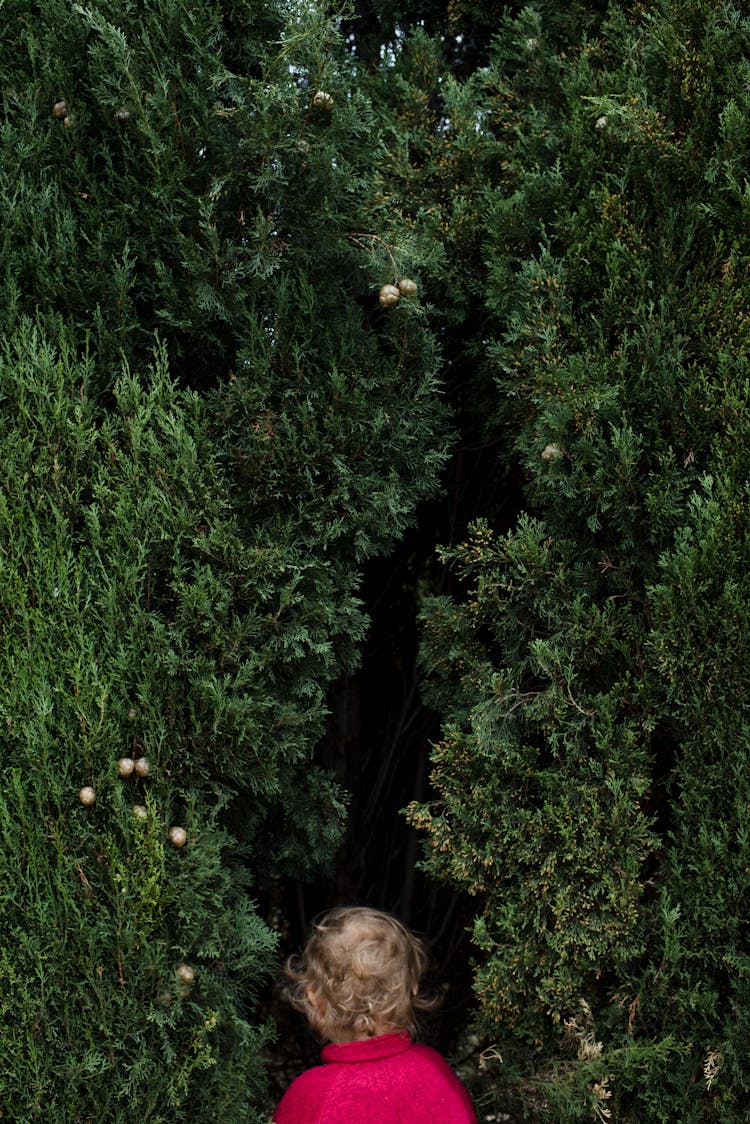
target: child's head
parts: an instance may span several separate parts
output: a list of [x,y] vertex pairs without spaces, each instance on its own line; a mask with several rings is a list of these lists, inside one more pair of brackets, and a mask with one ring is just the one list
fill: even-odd
[[413,1028],[415,1011],[432,1006],[432,1002],[419,996],[419,984],[426,966],[424,945],[392,915],[364,907],[340,907],[332,910],[318,921],[300,957],[290,959],[286,972],[293,982],[292,1003],[305,1013],[314,1029],[323,1037],[335,1041],[344,1041]]

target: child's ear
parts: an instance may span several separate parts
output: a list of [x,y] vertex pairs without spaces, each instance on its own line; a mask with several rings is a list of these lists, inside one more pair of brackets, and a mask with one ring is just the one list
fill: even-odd
[[308,988],[306,992],[307,998],[313,1009],[319,1018],[323,1018],[326,1010],[326,1004],[322,996],[312,988]]

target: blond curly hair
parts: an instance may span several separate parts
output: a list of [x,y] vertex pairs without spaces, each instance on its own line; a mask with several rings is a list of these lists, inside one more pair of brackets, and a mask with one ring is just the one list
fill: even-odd
[[420,982],[428,963],[423,943],[392,915],[365,907],[338,907],[328,912],[314,924],[313,931],[300,956],[289,958],[285,972],[292,985],[290,998],[293,1005],[305,1014],[316,1032],[330,1041],[348,1041],[401,1030],[414,1032],[415,1012],[433,1007],[437,1001],[420,994]]

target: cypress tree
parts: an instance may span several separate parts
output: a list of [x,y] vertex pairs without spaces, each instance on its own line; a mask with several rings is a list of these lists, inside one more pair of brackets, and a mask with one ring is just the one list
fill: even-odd
[[592,35],[564,39],[540,5],[505,22],[476,102],[486,147],[500,157],[488,168],[483,239],[487,276],[488,347],[496,391],[493,425],[505,432],[523,481],[525,511],[510,530],[477,520],[463,542],[443,551],[466,592],[426,603],[423,663],[430,676],[429,700],[443,713],[443,735],[432,756],[436,800],[411,809],[411,821],[426,831],[426,868],[476,896],[476,990],[489,1105],[535,1120],[739,1121],[748,1113],[746,904],[748,895],[747,674],[747,336],[745,194],[747,143],[748,22],[739,6],[665,2],[648,8],[613,5]]
[[327,685],[354,662],[366,622],[357,594],[361,564],[403,532],[419,499],[434,490],[445,447],[445,414],[436,383],[436,353],[418,293],[384,309],[377,293],[414,269],[408,230],[400,241],[376,224],[372,162],[384,143],[328,15],[314,6],[286,9],[268,4],[97,3],[8,4],[3,10],[2,273],[0,600],[2,604],[1,1003],[0,1113],[16,1120],[254,1120],[264,1111],[261,1050],[271,1034],[256,1014],[257,989],[275,961],[275,933],[252,902],[261,880],[313,871],[330,860],[340,832],[345,796],[312,756],[325,721]]

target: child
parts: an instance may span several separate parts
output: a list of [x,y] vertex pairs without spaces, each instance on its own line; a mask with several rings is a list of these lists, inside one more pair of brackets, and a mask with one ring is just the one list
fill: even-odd
[[273,1118],[275,1124],[476,1124],[476,1118],[466,1090],[439,1053],[412,1040],[415,1012],[433,1005],[419,994],[419,984],[427,962],[423,944],[391,915],[367,908],[336,908],[317,922],[300,958],[291,959],[286,970],[293,983],[292,1003],[305,1014],[316,1032],[329,1043],[322,1050],[323,1065],[308,1070],[293,1082],[281,1101]]

